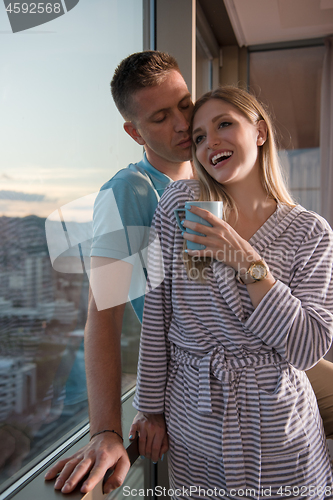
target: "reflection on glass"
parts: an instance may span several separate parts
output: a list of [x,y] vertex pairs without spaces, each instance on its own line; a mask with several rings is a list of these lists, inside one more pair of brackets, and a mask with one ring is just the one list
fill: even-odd
[[269,108],[278,132],[280,150],[280,155],[292,195],[296,201],[308,209],[320,213],[320,150],[319,146],[321,81],[324,55],[324,45],[278,50],[261,51],[250,53],[250,88]]
[[321,206],[320,177],[320,148],[286,150],[280,151],[280,157],[282,165],[288,181],[289,188],[295,201],[310,210],[320,214]]
[[[0,6],[1,67],[0,90],[1,101],[0,130],[2,141],[0,165],[0,330],[0,491],[6,487],[39,456],[87,418],[87,396],[85,379],[83,337],[87,311],[88,280],[82,269],[59,272],[51,266],[45,231],[45,220],[53,212],[65,205],[96,192],[118,170],[127,166],[130,161],[138,161],[142,154],[141,148],[128,138],[122,129],[122,120],[112,102],[109,85],[114,69],[122,58],[133,52],[142,50],[142,2],[137,0],[81,0],[74,9],[47,24],[19,33],[12,33],[5,9]],[[135,384],[139,324],[129,304],[126,310],[122,342],[124,375],[123,391]]]

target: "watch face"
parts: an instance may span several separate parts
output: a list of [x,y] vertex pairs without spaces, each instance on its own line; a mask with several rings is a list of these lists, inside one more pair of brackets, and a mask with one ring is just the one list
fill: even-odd
[[267,274],[267,270],[265,266],[261,264],[256,264],[251,270],[251,276],[256,280],[262,280]]

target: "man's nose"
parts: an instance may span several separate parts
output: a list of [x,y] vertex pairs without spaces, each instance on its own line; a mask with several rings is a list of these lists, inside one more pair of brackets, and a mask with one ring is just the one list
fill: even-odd
[[190,120],[187,115],[187,114],[181,111],[182,110],[177,110],[176,114],[175,115],[175,128],[176,132],[185,132],[189,130],[190,124]]

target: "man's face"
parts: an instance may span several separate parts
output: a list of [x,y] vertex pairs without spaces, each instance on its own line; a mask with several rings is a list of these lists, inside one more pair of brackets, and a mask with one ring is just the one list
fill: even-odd
[[156,168],[166,163],[181,163],[191,159],[191,138],[189,132],[189,127],[193,109],[192,100],[184,79],[178,71],[172,69],[167,75],[165,80],[159,85],[142,89],[134,93],[133,100],[135,117],[132,122],[143,141],[139,144],[144,144],[148,159]]

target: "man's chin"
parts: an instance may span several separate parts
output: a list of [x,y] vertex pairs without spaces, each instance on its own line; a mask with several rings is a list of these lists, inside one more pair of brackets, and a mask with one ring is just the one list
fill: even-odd
[[178,161],[188,161],[192,160],[192,147],[188,147],[190,148],[183,149],[182,151],[177,151]]

